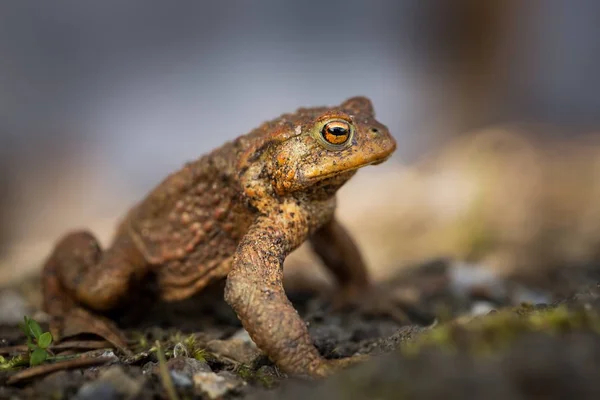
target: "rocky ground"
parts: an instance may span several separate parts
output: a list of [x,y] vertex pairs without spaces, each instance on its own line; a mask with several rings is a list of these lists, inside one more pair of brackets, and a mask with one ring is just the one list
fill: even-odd
[[354,310],[331,310],[326,300],[312,293],[290,290],[290,296],[307,322],[314,342],[324,356],[332,359],[359,353],[372,355],[371,359],[323,381],[286,377],[254,346],[227,305],[219,299],[220,288],[176,305],[155,304],[150,293],[142,293],[129,308],[115,316],[128,333],[135,356],[127,358],[113,352],[106,343],[96,338],[82,337],[48,347],[52,354],[42,365],[28,367],[27,338],[17,324],[26,314],[40,322],[42,333],[46,328],[44,314],[36,311],[39,300],[39,282],[29,278],[19,288],[11,287],[0,291],[0,398],[27,399],[153,399],[234,398],[267,399],[460,398],[513,399],[600,398],[600,293],[595,268],[571,269],[550,283],[535,285],[531,281],[504,280],[476,267],[454,264],[440,260],[403,271],[396,279],[387,283],[386,290],[397,290],[401,295],[407,318],[402,324],[384,317],[366,316]]

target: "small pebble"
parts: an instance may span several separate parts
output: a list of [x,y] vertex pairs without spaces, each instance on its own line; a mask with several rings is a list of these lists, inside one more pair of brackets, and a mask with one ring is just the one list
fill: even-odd
[[237,376],[227,371],[222,371],[217,374],[210,372],[200,372],[194,375],[193,380],[196,394],[200,395],[204,395],[211,399],[215,399],[223,397],[226,394],[232,391],[237,390],[244,386],[246,383]]
[[80,400],[120,399],[125,398],[133,398],[139,394],[143,385],[143,379],[135,379],[126,374],[122,367],[118,366],[114,366],[101,373],[97,380],[84,384],[76,394],[75,399]]
[[471,309],[471,315],[476,316],[485,315],[492,311],[496,308],[492,303],[485,301],[476,301],[472,304]]
[[486,267],[485,265],[462,262],[455,262],[448,271],[450,282],[450,287],[455,296],[459,298],[468,298],[474,290],[480,290],[484,289],[490,298],[495,299],[504,299],[507,294],[506,282],[493,271]]
[[246,330],[242,328],[235,332],[230,338],[230,339],[241,340],[245,342],[254,343],[251,338],[249,334]]
[[185,388],[193,386],[193,382],[192,379],[183,373],[178,371],[170,371],[171,377],[175,386],[178,387]]
[[[170,371],[174,371],[179,373],[192,379],[193,375],[199,372],[212,372],[210,366],[204,361],[197,360],[193,358],[185,357],[176,357],[170,359],[167,363],[167,367]],[[156,370],[158,373],[158,364]]]
[[74,399],[77,400],[106,400],[121,399],[122,397],[119,392],[116,388],[106,383],[101,383],[91,382],[83,385],[77,393]]
[[229,358],[244,364],[250,364],[258,357],[262,354],[253,342],[245,341],[241,339],[230,339],[228,340],[212,340],[208,342],[206,346],[209,351]]

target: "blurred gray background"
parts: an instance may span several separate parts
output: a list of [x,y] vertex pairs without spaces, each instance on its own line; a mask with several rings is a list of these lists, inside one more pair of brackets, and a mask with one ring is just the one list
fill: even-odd
[[[592,130],[600,121],[600,23],[600,3],[592,0],[500,1],[389,0],[289,1],[272,0],[172,1],[65,1],[43,2],[7,0],[0,5],[0,229],[5,250],[10,245],[55,239],[55,233],[73,225],[99,227],[103,218],[111,222],[165,175],[190,160],[280,114],[304,106],[336,104],[353,95],[367,95],[373,100],[380,120],[388,125],[399,143],[398,158],[406,164],[453,135],[495,123],[518,122],[545,123],[573,133]],[[35,252],[30,246],[19,252]]]

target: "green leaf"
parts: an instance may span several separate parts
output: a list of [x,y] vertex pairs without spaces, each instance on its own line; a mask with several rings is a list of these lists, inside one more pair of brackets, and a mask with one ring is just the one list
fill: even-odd
[[46,360],[48,354],[47,354],[46,350],[45,350],[41,348],[37,348],[31,353],[30,358],[30,366],[34,366],[38,365],[42,363]]
[[41,334],[38,339],[38,346],[43,349],[45,349],[49,347],[53,340],[52,336],[50,332],[46,332],[42,334]]
[[26,319],[27,325],[33,336],[37,339],[39,338],[43,331],[39,324],[34,320],[29,318],[27,320]]

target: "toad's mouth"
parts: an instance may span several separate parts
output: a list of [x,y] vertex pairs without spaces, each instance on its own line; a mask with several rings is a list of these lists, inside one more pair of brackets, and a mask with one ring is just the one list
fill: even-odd
[[309,180],[314,181],[319,181],[328,179],[333,177],[340,176],[352,175],[359,169],[369,166],[374,165],[378,165],[388,160],[392,155],[391,153],[386,156],[382,158],[378,158],[371,161],[360,163],[354,166],[350,167],[346,167],[326,173],[322,174],[317,174],[306,176]]
[[332,171],[324,174],[320,173],[311,174],[306,176],[309,179],[314,179],[319,180],[329,178],[333,176],[345,174],[347,172],[354,172],[364,167],[368,167],[370,165],[378,165],[387,161],[392,155],[392,152],[384,157],[379,157],[375,159],[369,161],[358,163],[352,166],[345,166],[338,169],[332,168]]

